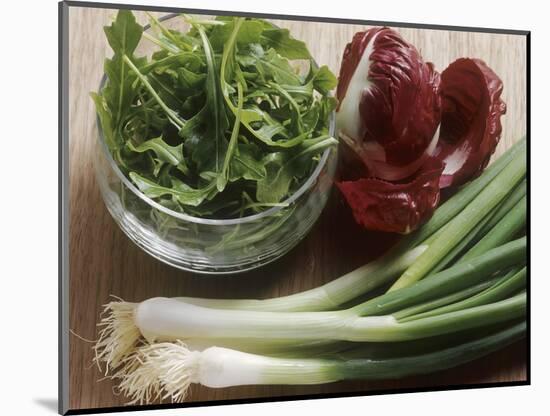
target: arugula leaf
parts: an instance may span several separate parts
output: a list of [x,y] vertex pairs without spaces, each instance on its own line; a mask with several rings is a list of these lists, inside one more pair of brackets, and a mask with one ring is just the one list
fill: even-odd
[[[186,98],[185,99],[184,104],[181,108],[181,112],[182,116],[189,120],[194,117],[197,113],[197,109],[201,109],[205,106],[206,98],[204,88],[199,88],[192,91],[185,91]],[[180,136],[185,138],[185,136],[180,130]]]
[[237,84],[238,96],[238,102],[234,125],[231,135],[226,153],[222,170],[217,178],[217,188],[219,192],[223,191],[229,179],[229,168],[235,147],[236,148],[240,125],[240,116],[242,111],[243,99],[243,89],[240,83]]
[[235,76],[238,65],[235,61],[235,53],[236,41],[240,30],[245,20],[241,18],[236,18],[234,24],[231,25],[232,31],[225,44],[223,50],[220,73],[220,79],[221,91],[226,104],[235,116],[237,112],[237,108],[233,103],[230,97],[230,95],[234,90],[230,83]]
[[171,108],[181,108],[184,103],[175,88],[178,86],[178,74],[172,70],[166,70],[160,74],[154,73],[149,74],[147,78],[155,88],[159,96],[166,105]]
[[302,84],[299,76],[294,71],[287,60],[278,55],[274,49],[270,49],[259,61],[260,66],[258,69],[261,73],[265,77],[266,81],[273,80],[278,84],[282,84],[298,86]]
[[[197,114],[187,121],[184,127],[179,131],[179,135],[184,139],[184,147],[192,159],[199,173],[209,170],[217,171],[217,167],[216,162],[221,163],[216,158],[216,150],[215,143],[209,135],[205,124],[208,123],[209,110],[206,104]],[[223,142],[224,148],[219,150],[225,149],[226,144]]]
[[294,160],[286,161],[284,152],[276,152],[268,155],[263,159],[266,167],[266,176],[257,182],[256,197],[258,201],[265,203],[272,203],[280,201],[288,194],[291,182],[297,172],[293,171],[299,167],[297,163],[293,163]]
[[207,72],[204,76],[203,87],[206,91],[206,99],[201,109],[192,117],[186,123],[179,131],[179,136],[185,139],[185,147],[190,154],[192,159],[200,171],[213,170],[217,172],[221,169],[221,165],[227,146],[224,136],[227,120],[223,106],[213,52],[203,29],[198,28],[205,50],[205,58],[207,65]]
[[307,171],[309,164],[304,162],[304,158],[311,154],[316,154],[325,149],[335,144],[336,140],[331,137],[322,137],[296,155],[289,158],[286,154],[279,152],[269,154],[264,158],[267,174],[262,180],[258,181],[256,195],[257,200],[261,202],[267,203],[280,202],[289,192],[291,182],[297,177],[303,176]]
[[184,67],[182,67],[177,69],[178,79],[179,85],[185,90],[194,90],[203,86],[205,82],[206,78],[205,74],[193,72]]
[[255,67],[259,59],[261,59],[264,55],[264,49],[260,44],[256,43],[250,43],[250,44],[239,47],[239,50],[236,56],[237,61],[241,66],[246,67]]
[[281,89],[282,88],[297,100],[307,99],[311,99],[313,95],[314,87],[311,81],[303,85],[280,85]]
[[307,131],[314,131],[316,128],[320,119],[321,108],[318,102],[316,102],[304,113],[302,119],[304,127]]
[[158,57],[156,59],[154,54],[153,57],[153,61],[141,67],[141,72],[145,75],[154,70],[160,73],[167,69],[175,66],[182,67],[194,72],[198,72],[202,70],[204,62],[199,55],[191,52],[182,52],[177,54]]
[[184,50],[182,51],[189,50],[187,51],[193,50],[195,40],[179,32],[174,30],[170,30],[164,27],[158,19],[149,13],[147,13],[152,28],[158,32],[157,38],[159,42],[166,46],[170,50],[175,51]]
[[154,152],[158,159],[174,166],[178,165],[184,161],[182,150],[183,144],[181,144],[175,147],[169,145],[161,139],[163,137],[157,137],[146,141],[135,147],[131,142],[128,142],[128,146],[132,151],[140,153],[150,151]]
[[313,87],[324,95],[327,95],[332,89],[336,88],[337,84],[337,78],[330,70],[326,65],[323,65],[315,72],[312,79]]
[[206,106],[210,112],[211,120],[209,120],[207,130],[214,139],[215,149],[215,166],[217,173],[221,168],[224,150],[224,140],[223,136],[225,132],[226,122],[225,113],[222,104],[222,100],[219,85],[218,75],[215,64],[214,54],[207,36],[203,28],[199,25],[197,28],[203,43],[203,48],[206,59],[207,66],[206,83],[206,89],[207,99]]
[[301,110],[298,104],[286,90],[276,83],[270,82],[269,86],[281,94],[281,95],[288,103],[291,110],[291,123],[294,128],[300,135],[304,133],[304,126],[303,124]]
[[145,75],[142,74],[138,68],[127,55],[123,55],[123,60],[130,68],[134,75],[138,77],[141,82],[163,110],[166,114],[171,122],[175,125],[181,128],[185,123],[183,122],[175,111],[168,107],[152,86]]
[[269,94],[268,92],[263,90],[258,89],[251,92],[244,97],[245,100],[253,100],[257,102],[258,102],[259,107],[263,101],[264,102],[268,104],[269,110],[273,110],[277,108],[277,105],[273,99]]
[[[259,43],[263,28],[262,23],[254,20],[248,20],[244,21],[242,19],[239,25],[240,27],[235,41],[240,45],[247,45],[253,43]],[[219,52],[223,51],[225,43],[227,42],[234,30],[237,20],[233,21],[228,21],[224,25],[214,26],[209,37],[213,50]]]
[[104,28],[105,33],[109,44],[116,55],[132,55],[137,47],[141,38],[143,31],[143,27],[137,23],[135,18],[132,12],[128,10],[119,10],[115,20],[111,25]]
[[256,181],[263,179],[266,175],[266,169],[263,161],[257,158],[258,148],[250,144],[239,144],[236,152],[231,160],[231,163],[229,171],[229,181],[233,182],[242,179]]
[[[131,88],[135,77],[130,74],[128,67],[123,58],[126,55],[132,57],[142,35],[143,31],[143,27],[136,22],[135,18],[131,12],[127,10],[121,10],[117,15],[116,19],[110,26],[106,26],[104,29],[108,42],[114,53],[113,58],[105,60],[104,69],[109,81],[102,93],[106,98],[107,103],[113,116],[113,128],[116,133],[120,130],[120,124],[135,96],[135,89]],[[144,64],[144,59],[135,62],[138,66]]]
[[316,130],[320,134],[328,134],[329,130],[328,122],[333,114],[333,113],[337,106],[337,99],[334,97],[325,97],[325,99],[319,102],[319,119]]
[[288,59],[311,59],[311,56],[304,42],[295,39],[291,37],[288,29],[268,29],[263,31],[261,35],[262,43],[266,46],[274,49],[282,56]]
[[106,102],[105,97],[92,91],[90,94],[95,104],[96,111],[98,115],[104,137],[107,145],[110,149],[114,149],[116,147],[115,143],[116,137],[114,133],[111,115]]
[[180,181],[174,178],[172,180],[172,188],[162,186],[146,178],[135,172],[130,172],[129,174],[130,178],[143,193],[150,198],[156,198],[168,195],[173,196],[177,201],[183,205],[198,206],[205,200],[212,191],[212,187],[208,186],[202,189],[194,189]]

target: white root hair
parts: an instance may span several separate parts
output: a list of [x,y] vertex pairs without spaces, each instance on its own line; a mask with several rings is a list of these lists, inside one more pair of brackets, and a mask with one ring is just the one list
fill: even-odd
[[183,402],[187,395],[190,385],[197,381],[201,352],[189,350],[183,342],[179,340],[174,342],[166,342],[147,345],[138,348],[134,355],[127,357],[124,366],[113,376],[122,379],[118,389],[132,400],[129,404],[137,404],[150,403],[157,400],[169,400],[174,403]]
[[141,334],[135,323],[134,314],[137,304],[123,301],[122,298],[104,305],[102,314],[102,318],[98,326],[103,328],[99,331],[99,337],[94,347],[95,356],[94,360],[101,370],[101,363],[105,363],[105,375],[125,362],[125,358],[132,355],[141,342]]

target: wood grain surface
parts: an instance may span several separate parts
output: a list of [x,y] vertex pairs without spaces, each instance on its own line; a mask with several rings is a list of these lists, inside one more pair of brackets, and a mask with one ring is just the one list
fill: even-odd
[[[315,287],[357,267],[379,253],[369,247],[384,245],[390,237],[360,230],[355,224],[337,192],[333,192],[327,207],[309,235],[294,249],[282,259],[257,271],[233,276],[212,277],[183,272],[155,260],[132,243],[115,224],[104,205],[93,172],[92,151],[97,135],[94,109],[88,92],[97,90],[102,74],[103,61],[110,53],[102,29],[114,15],[116,11],[71,7],[69,13],[69,101],[70,111],[69,152],[70,188],[70,328],[81,337],[94,340],[97,336],[96,323],[103,306],[112,294],[129,301],[139,301],[155,296],[250,297],[260,298],[284,295]],[[496,153],[496,157],[526,131],[526,38],[522,36],[398,28],[399,32],[419,49],[426,60],[432,61],[440,71],[457,57],[479,57],[486,61],[501,77],[505,85],[503,96],[508,108],[504,121],[503,136]],[[390,381],[364,382],[342,382],[316,386],[270,386],[211,389],[193,385],[188,401],[209,401],[349,392],[361,392],[481,383],[521,381],[526,379],[526,349],[523,341],[490,356],[461,367],[431,375]],[[70,405],[72,409],[122,406],[127,399],[114,393],[111,380],[101,380],[103,374],[92,364],[93,354],[90,344],[72,335],[70,341]],[[356,31],[365,30],[366,26],[308,22],[276,21],[278,25],[289,28],[294,36],[305,41],[318,63],[326,64],[337,74],[343,49]],[[144,13],[136,12],[140,22],[147,22]]]

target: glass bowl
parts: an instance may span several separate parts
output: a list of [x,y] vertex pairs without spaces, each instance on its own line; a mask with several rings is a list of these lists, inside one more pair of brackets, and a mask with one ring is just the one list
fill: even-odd
[[[236,273],[253,269],[278,259],[301,241],[319,217],[326,203],[332,187],[337,161],[335,147],[325,150],[310,177],[280,206],[274,207],[257,214],[233,219],[208,219],[195,217],[168,209],[143,194],[121,171],[114,160],[105,141],[99,120],[97,120],[98,134],[94,154],[94,165],[96,176],[105,205],[115,221],[126,235],[136,244],[152,256],[172,266],[197,273],[218,274]],[[334,136],[335,118],[333,113],[330,120],[330,134]],[[161,20],[168,20],[175,16],[169,15]],[[105,81],[105,76],[101,82],[101,89]]]

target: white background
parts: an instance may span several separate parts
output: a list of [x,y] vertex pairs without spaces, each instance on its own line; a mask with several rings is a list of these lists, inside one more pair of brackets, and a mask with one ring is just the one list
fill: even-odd
[[[52,0],[3,1],[1,6],[0,111],[0,231],[1,330],[0,334],[2,398],[0,414],[54,415],[57,395],[57,158],[57,26],[57,3]],[[548,123],[549,78],[550,74],[548,12],[542,9],[545,2],[513,1],[389,1],[341,0],[332,2],[283,0],[265,2],[238,0],[228,2],[209,0],[167,1],[156,0],[137,3],[184,7],[394,21],[532,30],[532,38],[532,270],[532,386],[505,388],[276,403],[151,412],[146,414],[226,415],[317,414],[377,414],[438,415],[489,414],[508,415],[548,413],[550,347],[548,316],[550,277],[548,270],[548,205],[550,141]]]

